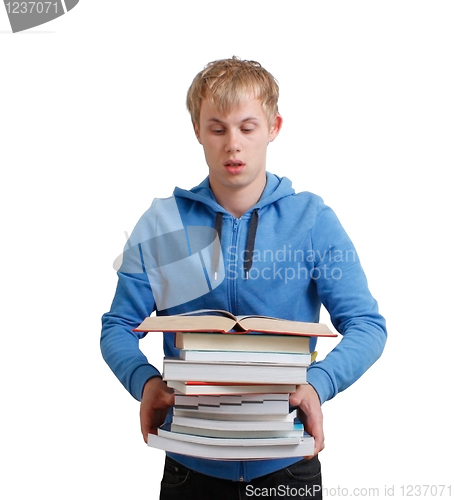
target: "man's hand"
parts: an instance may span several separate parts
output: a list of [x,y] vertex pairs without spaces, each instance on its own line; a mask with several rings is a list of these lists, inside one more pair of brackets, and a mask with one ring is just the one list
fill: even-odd
[[147,443],[149,433],[155,431],[158,427],[164,423],[168,410],[174,403],[174,395],[173,390],[167,387],[160,377],[154,377],[147,381],[144,387],[140,409],[140,416],[141,430],[145,443]]
[[[317,393],[311,385],[306,384],[304,385],[299,385],[295,393],[291,394],[289,401],[291,405],[299,408],[298,412],[298,416],[304,426],[306,432],[314,437],[315,444],[314,447],[314,456],[324,449],[323,418],[320,401]],[[303,457],[308,459],[313,457]]]

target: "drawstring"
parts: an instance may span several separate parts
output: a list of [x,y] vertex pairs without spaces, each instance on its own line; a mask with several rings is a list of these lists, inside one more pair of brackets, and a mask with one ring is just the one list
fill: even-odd
[[256,209],[252,212],[248,233],[245,253],[244,264],[244,271],[247,280],[249,277],[249,270],[251,269],[253,260],[253,254],[255,242],[256,233],[258,225],[258,209]]
[[[258,225],[259,216],[258,215],[258,209],[255,209],[252,213],[249,226],[244,261],[244,270],[246,279],[249,279],[249,272],[252,266],[253,260],[253,255],[255,243],[256,233]],[[222,228],[223,214],[219,212],[216,215],[214,228],[219,238],[219,245],[214,245],[213,249],[212,268],[214,275],[214,279],[217,280],[217,270],[219,265],[221,244]]]
[[215,282],[217,279],[217,270],[219,265],[221,246],[222,226],[223,214],[219,212],[216,215],[215,224],[214,228],[218,236],[219,240],[219,244],[214,244],[213,249],[212,269],[214,274]]

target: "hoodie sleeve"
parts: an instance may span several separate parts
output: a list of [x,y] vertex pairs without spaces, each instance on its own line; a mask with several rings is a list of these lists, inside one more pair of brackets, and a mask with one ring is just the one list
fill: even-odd
[[333,325],[342,336],[342,340],[322,361],[314,363],[308,370],[308,381],[316,389],[322,403],[332,398],[355,382],[380,356],[384,348],[387,336],[385,320],[379,313],[377,303],[370,293],[365,275],[358,258],[355,248],[333,211],[320,201],[312,233],[312,242],[315,257],[313,276],[321,302],[329,312]]
[[141,401],[144,384],[151,378],[160,375],[159,371],[149,363],[146,357],[139,348],[139,341],[144,335],[132,331],[154,310],[154,301],[153,296],[146,273],[119,273],[117,287],[110,311],[102,316],[101,351],[104,359],[116,376],[135,399]]
[[144,256],[144,249],[155,234],[153,211],[154,201],[150,208],[139,220],[127,243],[119,261],[113,265],[118,271],[118,282],[114,298],[109,312],[102,316],[102,328],[100,345],[103,358],[120,381],[134,398],[140,401],[142,397],[143,388],[147,380],[155,376],[160,376],[159,371],[149,363],[146,357],[139,348],[139,340],[144,337],[143,333],[132,332],[141,322],[156,309],[155,300],[146,269],[150,262],[145,265]]

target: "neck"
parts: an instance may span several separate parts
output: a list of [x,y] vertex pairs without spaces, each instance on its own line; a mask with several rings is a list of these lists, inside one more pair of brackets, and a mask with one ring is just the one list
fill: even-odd
[[226,210],[236,218],[240,217],[254,206],[259,200],[266,186],[266,173],[259,182],[239,188],[227,188],[224,186],[217,186],[210,181],[210,185],[217,202]]

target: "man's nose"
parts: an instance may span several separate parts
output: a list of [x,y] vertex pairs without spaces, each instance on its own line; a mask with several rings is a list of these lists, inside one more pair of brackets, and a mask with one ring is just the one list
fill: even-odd
[[240,145],[240,143],[238,135],[234,132],[227,133],[226,152],[231,153],[235,153],[240,151],[241,150]]

